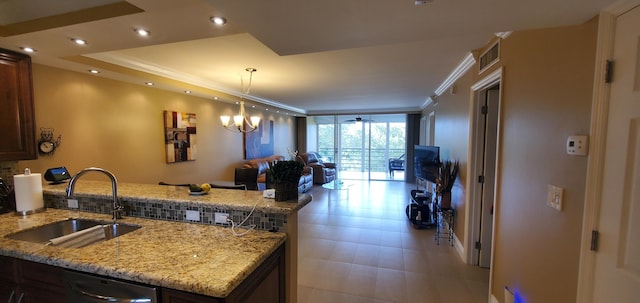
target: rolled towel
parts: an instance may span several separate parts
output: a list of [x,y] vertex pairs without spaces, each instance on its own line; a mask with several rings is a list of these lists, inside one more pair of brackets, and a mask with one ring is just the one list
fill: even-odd
[[103,224],[75,232],[74,233],[59,237],[50,239],[48,245],[57,246],[67,248],[76,248],[86,246],[105,239],[106,236]]

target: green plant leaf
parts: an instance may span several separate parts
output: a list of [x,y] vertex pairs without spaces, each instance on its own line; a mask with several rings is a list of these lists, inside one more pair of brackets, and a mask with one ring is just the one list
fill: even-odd
[[270,181],[274,183],[294,182],[298,182],[302,173],[303,169],[303,164],[297,161],[293,160],[287,160],[283,161],[279,161],[271,165],[271,166],[268,172]]

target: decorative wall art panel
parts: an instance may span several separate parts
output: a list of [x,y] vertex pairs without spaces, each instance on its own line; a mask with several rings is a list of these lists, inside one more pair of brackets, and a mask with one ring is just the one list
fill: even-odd
[[194,161],[197,157],[196,113],[187,113],[171,111],[164,111],[165,140],[166,160],[167,163],[173,163],[187,161]]
[[244,145],[245,159],[263,158],[274,154],[274,123],[273,119],[268,121],[261,121],[257,130],[250,132],[244,133]]

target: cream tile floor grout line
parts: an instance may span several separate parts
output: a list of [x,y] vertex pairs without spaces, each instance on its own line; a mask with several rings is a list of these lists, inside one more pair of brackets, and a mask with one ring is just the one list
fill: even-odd
[[435,303],[488,303],[488,270],[464,264],[459,258],[454,248],[445,241],[436,246],[433,229],[419,230],[412,228],[406,219],[405,208],[408,203],[410,190],[416,186],[400,182],[376,181],[344,181],[353,183],[348,194],[342,191],[332,191],[316,186],[310,191],[314,200],[299,212],[298,303],[356,302]]

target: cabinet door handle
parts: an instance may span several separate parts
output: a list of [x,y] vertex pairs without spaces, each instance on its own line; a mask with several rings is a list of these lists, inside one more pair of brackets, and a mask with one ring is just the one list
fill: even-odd
[[6,302],[11,303],[13,302],[13,298],[15,294],[15,290],[12,290],[9,297],[8,301]]
[[19,298],[18,299],[17,303],[22,303],[22,300],[24,296],[24,293],[21,293]]
[[108,296],[95,294],[87,292],[83,290],[78,287],[73,283],[68,283],[70,287],[73,291],[78,293],[82,295],[93,299],[100,302],[105,302],[128,303],[150,303],[153,301],[149,298],[119,298]]

